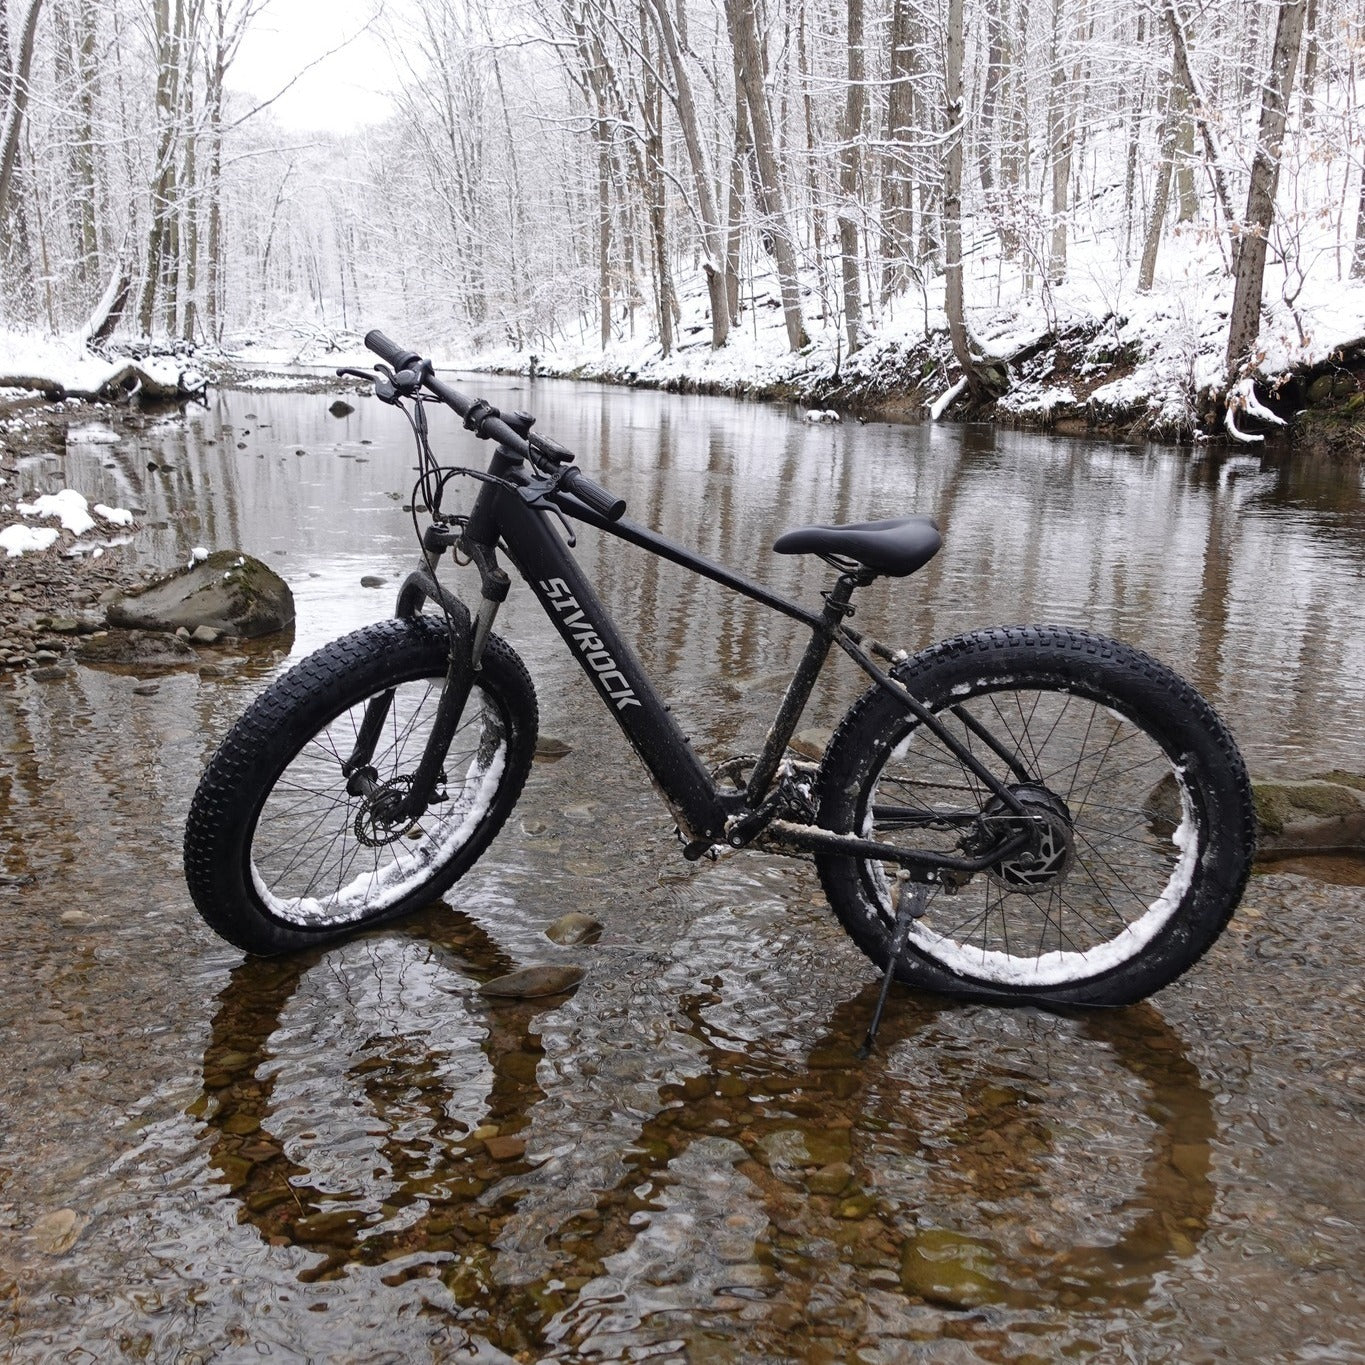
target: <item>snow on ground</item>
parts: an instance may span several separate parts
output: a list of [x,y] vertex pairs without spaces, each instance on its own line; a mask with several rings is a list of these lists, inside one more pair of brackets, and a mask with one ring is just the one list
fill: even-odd
[[96,503],[92,517],[87,499],[75,490],[67,488],[53,494],[40,496],[30,503],[19,502],[16,506],[0,505],[0,520],[7,513],[17,512],[23,520],[0,528],[0,547],[10,559],[26,553],[48,549],[59,540],[60,530],[51,526],[29,526],[26,521],[57,519],[63,529],[78,539],[96,529],[100,520],[109,526],[130,527],[133,523],[132,512]]

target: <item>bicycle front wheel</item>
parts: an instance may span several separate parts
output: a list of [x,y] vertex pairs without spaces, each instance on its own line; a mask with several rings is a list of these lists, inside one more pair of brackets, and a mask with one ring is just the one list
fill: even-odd
[[[1147,655],[1111,640],[1057,627],[1011,627],[965,635],[929,649],[897,668],[894,675],[935,717],[953,743],[946,743],[882,689],[871,689],[852,707],[831,742],[816,784],[820,825],[949,859],[988,861],[983,871],[945,874],[932,886],[924,915],[913,923],[897,975],[908,984],[946,993],[1001,1000],[1102,1005],[1128,1004],[1162,988],[1194,963],[1218,937],[1244,889],[1254,849],[1254,819],[1248,777],[1233,739],[1209,704],[1174,673]],[[889,957],[897,898],[897,863],[825,855],[816,860],[830,904],[856,943],[881,967]],[[1022,813],[976,774],[954,749],[967,752],[1011,793]],[[989,853],[1014,841],[1014,849],[993,860]]]
[[[436,797],[419,820],[394,819],[387,814],[408,789],[433,725],[449,662],[449,629],[435,617],[380,622],[333,642],[297,665],[265,690],[231,730],[206,770],[191,806],[185,833],[185,872],[192,897],[203,918],[222,937],[251,953],[268,954],[316,945],[422,907],[440,895],[468,869],[493,839],[516,802],[532,763],[538,719],[535,692],[521,660],[499,637],[490,637],[458,729],[448,748]],[[367,734],[364,784],[350,780],[342,767],[356,752],[364,726]]]

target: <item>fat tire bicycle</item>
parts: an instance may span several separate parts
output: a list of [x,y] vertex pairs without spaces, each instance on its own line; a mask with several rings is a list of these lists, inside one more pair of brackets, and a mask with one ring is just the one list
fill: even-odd
[[[624,518],[625,502],[581,473],[570,451],[532,429],[533,417],[463,395],[438,378],[430,361],[372,331],[365,344],[384,361],[373,371],[348,369],[409,418],[419,451],[413,510],[423,558],[399,591],[395,616],[328,644],[270,684],[231,729],[208,765],[190,807],[184,842],[185,873],[196,909],[218,934],[251,954],[307,949],[406,914],[442,896],[488,847],[515,805],[534,759],[538,717],[535,689],[521,659],[491,628],[511,585],[499,551],[535,595],[656,784],[690,860],[746,848],[813,859],[828,902],[856,945],[885,973],[873,1034],[892,977],[918,989],[1004,1003],[1121,1006],[1169,985],[1207,951],[1229,920],[1249,876],[1256,836],[1250,784],[1234,739],[1213,709],[1185,680],[1139,649],[1065,625],[1015,626],[972,631],[910,656],[850,627],[852,593],[881,576],[908,577],[937,554],[942,537],[928,517],[792,529],[775,540],[776,553],[819,555],[835,574],[816,611]],[[760,749],[707,767],[687,740],[573,557],[574,522],[620,538],[801,622],[812,634]],[[818,675],[836,647],[872,680],[814,763],[788,749]],[[426,411],[432,403],[452,407],[472,434],[496,443],[486,470],[439,464],[431,449]],[[436,578],[446,551],[477,572],[480,599],[474,610]],[[443,510],[443,496],[456,477],[480,485],[467,515]]]

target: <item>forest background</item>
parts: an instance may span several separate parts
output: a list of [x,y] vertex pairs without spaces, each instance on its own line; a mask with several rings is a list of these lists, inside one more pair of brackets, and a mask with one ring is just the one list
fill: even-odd
[[1269,380],[1340,357],[1365,335],[1365,130],[1360,87],[1365,19],[1359,0],[556,0],[497,6],[434,0],[375,18],[401,79],[391,116],[376,125],[300,134],[239,79],[243,42],[284,0],[0,0],[0,372],[22,371],[46,334],[76,344],[131,337],[318,356],[374,324],[468,362],[542,366],[726,387],[801,375],[927,382],[939,399],[1007,396],[1019,410],[1056,403],[1059,383],[1020,365],[1046,339],[1079,335],[1088,402],[1146,406],[1169,427],[1192,426],[1210,393],[1257,414],[1248,375]]

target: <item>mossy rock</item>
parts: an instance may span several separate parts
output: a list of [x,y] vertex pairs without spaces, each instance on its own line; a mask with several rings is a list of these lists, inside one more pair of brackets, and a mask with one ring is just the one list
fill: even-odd
[[1342,852],[1365,851],[1365,778],[1347,773],[1332,773],[1331,780],[1281,781],[1260,780],[1252,784],[1258,827],[1258,851],[1263,855],[1278,856],[1306,852]]
[[[1304,780],[1255,779],[1252,784],[1259,856],[1284,856],[1297,853],[1365,851],[1365,776],[1338,770]],[[1150,791],[1143,809],[1150,818],[1174,826],[1181,816],[1174,779],[1169,774]]]
[[1307,388],[1307,399],[1310,404],[1317,405],[1330,401],[1333,395],[1334,377],[1330,374],[1323,374],[1314,379]]
[[232,551],[218,551],[193,566],[122,597],[107,607],[107,618],[111,625],[135,629],[173,631],[182,627],[191,632],[201,625],[221,633],[253,638],[277,632],[292,623],[296,614],[291,590],[282,578],[257,558]]

